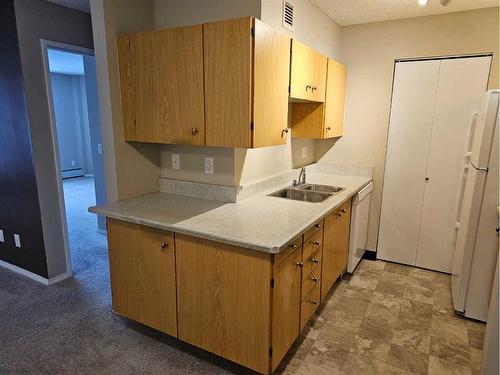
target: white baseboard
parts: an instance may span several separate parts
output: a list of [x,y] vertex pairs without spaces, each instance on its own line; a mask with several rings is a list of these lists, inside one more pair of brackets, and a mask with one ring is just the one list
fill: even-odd
[[30,279],[47,286],[52,285],[56,283],[66,279],[73,275],[69,272],[65,273],[52,278],[48,279],[19,267],[4,261],[0,261],[0,266]]

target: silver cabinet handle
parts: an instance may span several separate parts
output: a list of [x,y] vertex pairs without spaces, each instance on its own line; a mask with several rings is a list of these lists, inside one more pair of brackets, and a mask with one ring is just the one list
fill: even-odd
[[318,229],[321,228],[321,224],[319,223],[315,224],[314,227]]
[[331,127],[326,127],[326,130],[329,131],[331,130]]
[[319,262],[319,260],[315,258],[313,258],[311,259],[313,263],[318,264]]
[[162,249],[164,249],[168,248],[168,244],[165,242],[161,242],[161,245],[160,245]]
[[288,246],[294,250],[298,247],[296,244],[291,244]]
[[304,265],[304,263],[302,262],[297,262],[296,265],[300,267],[303,267]]
[[317,87],[313,87],[311,88],[312,92],[313,92],[317,90]]
[[198,132],[198,128],[193,128],[191,129],[192,135],[193,136],[195,136]]
[[320,246],[320,241],[314,241],[313,244],[318,246],[319,244]]
[[318,278],[316,277],[312,277],[311,280],[316,283],[318,280]]
[[310,303],[314,305],[318,304],[317,303],[317,301],[315,300],[310,300]]
[[312,89],[312,86],[308,85],[306,85],[306,92],[310,89]]

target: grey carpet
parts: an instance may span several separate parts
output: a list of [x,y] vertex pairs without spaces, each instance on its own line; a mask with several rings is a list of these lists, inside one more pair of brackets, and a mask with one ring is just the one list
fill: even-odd
[[7,270],[0,268],[0,374],[226,374],[237,374],[252,373],[239,366],[153,330],[112,314],[106,241],[105,236],[97,233],[97,222],[94,215],[87,213],[87,208],[95,203],[92,178],[78,178],[65,181],[64,185],[74,277],[50,287],[43,286]]

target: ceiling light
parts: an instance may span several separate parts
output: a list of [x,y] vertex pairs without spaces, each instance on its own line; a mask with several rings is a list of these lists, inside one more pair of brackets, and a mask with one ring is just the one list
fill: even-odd
[[421,6],[425,6],[427,5],[429,0],[418,0],[419,5]]

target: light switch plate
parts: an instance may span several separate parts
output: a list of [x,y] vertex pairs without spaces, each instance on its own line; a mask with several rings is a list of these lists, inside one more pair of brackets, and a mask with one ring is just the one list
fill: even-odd
[[303,146],[302,148],[301,155],[302,159],[306,159],[307,157],[307,146]]
[[19,234],[14,234],[15,245],[16,247],[21,248],[21,243]]
[[210,157],[206,157],[204,158],[205,162],[205,174],[214,174],[214,159]]
[[103,147],[101,143],[97,144],[97,151],[99,155],[102,155],[103,153]]
[[179,154],[172,154],[172,169],[177,170],[181,169],[180,168],[180,159]]
[[3,230],[0,230],[0,242],[5,242]]

